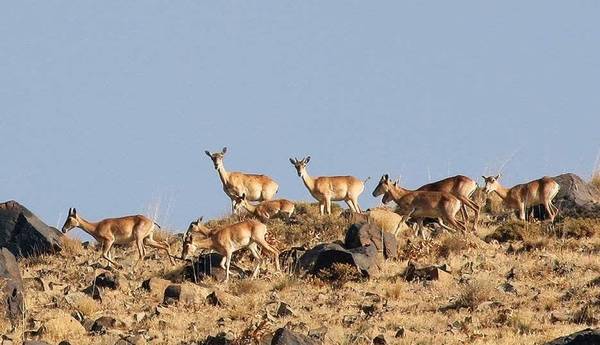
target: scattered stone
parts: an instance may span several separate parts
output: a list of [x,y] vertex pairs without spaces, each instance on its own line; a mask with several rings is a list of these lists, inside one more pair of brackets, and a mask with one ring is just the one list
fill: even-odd
[[98,300],[101,302],[103,299],[103,294],[101,290],[98,286],[92,285],[91,285],[81,291],[82,292],[96,300]]
[[346,233],[344,241],[344,246],[349,249],[357,248],[373,244],[379,253],[382,253],[385,259],[394,259],[398,258],[398,242],[393,234],[384,231],[376,225],[371,223],[364,223],[360,224],[354,224],[349,227]]
[[163,298],[166,287],[173,284],[171,281],[155,277],[151,278],[146,280],[142,284],[142,288],[150,292],[153,297],[157,298]]
[[325,339],[325,337],[328,331],[328,328],[324,326],[321,327],[316,329],[311,330],[308,332],[308,336],[320,341],[324,341]]
[[395,338],[403,338],[405,335],[405,329],[403,327],[399,327],[396,332],[395,334]]
[[592,329],[588,328],[581,331],[573,333],[569,335],[555,339],[544,344],[546,345],[587,345],[600,344],[600,328]]
[[282,317],[291,316],[295,314],[293,310],[287,303],[281,302],[280,302],[277,309],[276,316],[278,317]]
[[83,336],[86,332],[86,331],[83,325],[71,316],[67,314],[53,318],[45,322],[41,329],[44,334],[51,331],[53,337],[63,338]]
[[133,318],[135,322],[140,322],[146,318],[146,313],[144,312],[137,312],[139,313],[134,313]]
[[58,345],[71,345],[71,343],[69,341],[65,340],[61,341]]
[[232,321],[233,320],[227,317],[222,317],[217,320],[217,325],[220,326],[224,326],[231,323]]
[[106,333],[106,331],[110,329],[122,327],[123,323],[113,317],[107,316],[102,316],[94,321],[94,323],[91,328],[91,331],[95,333],[102,334]]
[[214,306],[223,306],[234,305],[238,302],[239,298],[238,297],[219,290],[215,290],[206,297],[207,303]]
[[346,327],[350,327],[353,324],[358,320],[358,316],[354,315],[344,315],[342,319],[342,325]]
[[114,344],[116,345],[146,345],[146,341],[144,337],[140,335],[135,335],[137,336],[128,336],[124,338],[121,339]]
[[0,248],[5,247],[17,257],[26,257],[48,253],[54,253],[62,250],[60,245],[62,234],[56,229],[47,225],[29,210],[15,201],[9,201],[0,204]]
[[318,275],[324,269],[330,269],[334,263],[348,264],[357,268],[364,277],[371,277],[376,275],[379,271],[377,255],[377,249],[373,246],[367,246],[350,249],[346,249],[339,244],[335,243],[321,244],[307,251],[299,260],[298,264],[299,270]]
[[23,283],[19,269],[14,255],[6,248],[0,248],[0,315],[6,315],[13,327],[23,318],[24,302],[23,287]]
[[387,342],[383,334],[381,334],[377,336],[373,339],[373,345],[387,345]]
[[287,328],[280,328],[275,331],[271,344],[272,345],[317,345],[321,343],[317,340],[307,336],[296,333]]
[[101,288],[108,288],[114,290],[118,289],[120,282],[119,277],[114,274],[115,273],[109,272],[104,272],[100,274],[95,278],[95,285]]
[[203,302],[209,294],[208,290],[194,284],[173,284],[168,286],[164,291],[163,303],[168,305],[173,304],[178,302],[182,303],[186,305],[199,304]]
[[512,284],[511,284],[507,281],[505,282],[499,286],[499,289],[504,292],[516,294],[517,292],[517,291]]
[[552,312],[550,315],[550,321],[551,323],[564,322],[568,322],[571,320],[571,316],[569,314],[558,312]]
[[203,341],[202,345],[228,345],[233,344],[234,337],[232,336],[234,335],[229,332],[221,332],[214,336],[208,336],[204,342]]
[[443,268],[447,268],[447,266],[431,266],[421,267],[417,266],[414,262],[410,261],[409,262],[406,269],[403,274],[404,278],[408,281],[452,281],[452,276],[449,272],[444,270]]

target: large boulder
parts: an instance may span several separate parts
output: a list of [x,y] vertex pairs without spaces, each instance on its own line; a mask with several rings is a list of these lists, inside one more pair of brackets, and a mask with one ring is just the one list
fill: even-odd
[[29,210],[15,201],[9,201],[0,204],[0,247],[6,247],[17,257],[24,257],[46,253],[60,251],[60,237],[63,235],[55,228],[48,226]]
[[[560,185],[560,190],[552,202],[559,208],[559,215],[578,218],[595,218],[600,217],[600,189],[594,185],[585,181],[577,175],[570,173],[566,173],[552,178]],[[527,214],[532,215],[536,218],[541,219],[546,219],[546,213],[543,206],[535,206],[528,209]]]
[[350,249],[362,247],[368,245],[372,245],[376,248],[378,252],[382,253],[385,259],[396,259],[398,256],[398,243],[394,235],[388,232],[385,232],[375,224],[369,223],[358,223],[350,226],[347,231],[345,236],[344,245],[346,248]]
[[588,329],[590,328],[562,337],[553,340],[549,342],[545,343],[545,345],[583,345],[600,344],[600,328],[594,329]]
[[371,277],[377,274],[379,270],[377,250],[374,246],[370,245],[351,249],[347,249],[336,243],[325,243],[317,246],[307,251],[299,258],[297,266],[298,271],[314,274],[318,274],[321,270],[331,268],[335,263],[348,264],[357,268],[364,277]]
[[15,256],[6,248],[0,248],[0,314],[5,314],[15,327],[15,323],[22,319],[24,307],[23,284]]
[[[184,280],[185,279],[196,283],[210,276],[218,281],[224,280],[226,276],[226,271],[220,266],[223,256],[217,253],[211,253],[207,254],[203,254],[192,260],[192,263],[186,265],[183,271]],[[230,275],[242,277],[243,278],[248,276],[247,273],[232,262],[230,266]]]

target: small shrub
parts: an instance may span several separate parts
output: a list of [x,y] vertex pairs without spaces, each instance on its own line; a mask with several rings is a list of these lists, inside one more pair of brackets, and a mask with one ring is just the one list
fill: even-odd
[[258,280],[243,279],[231,285],[231,293],[237,296],[242,295],[247,295],[258,294],[262,292],[266,289],[265,282]]
[[598,321],[596,317],[600,311],[596,305],[590,303],[586,303],[573,314],[572,318],[572,322],[579,324],[596,325]]
[[447,258],[453,253],[459,253],[469,248],[469,245],[465,239],[457,236],[451,236],[445,235],[441,240],[439,246],[435,249],[437,249],[437,258]]
[[598,188],[600,188],[600,168],[598,168],[592,175],[592,177],[590,181],[590,183]]
[[517,313],[510,316],[508,323],[518,334],[523,335],[530,334],[534,332],[534,328],[532,324],[532,319],[522,314]]
[[577,239],[587,237],[592,237],[600,227],[600,223],[597,219],[579,218],[565,218],[562,223],[555,226],[555,235],[560,237],[573,238]]
[[61,253],[62,253],[68,256],[76,256],[81,255],[83,251],[83,247],[80,241],[79,240],[70,238],[66,236],[62,236],[61,239],[61,249],[62,247]]
[[96,301],[92,298],[88,296],[81,296],[81,298],[78,298],[73,306],[74,308],[80,312],[85,316],[88,317],[96,313],[100,308],[98,302]]
[[353,266],[348,264],[338,263],[334,263],[330,268],[321,270],[318,275],[322,280],[327,281],[331,283],[337,287],[341,287],[347,283],[353,281],[360,281],[364,279],[364,278],[357,268]]
[[492,288],[490,284],[486,282],[478,281],[475,281],[464,284],[460,288],[459,294],[454,299],[453,307],[457,309],[460,308],[467,308],[473,310],[481,303],[489,300],[492,294]]

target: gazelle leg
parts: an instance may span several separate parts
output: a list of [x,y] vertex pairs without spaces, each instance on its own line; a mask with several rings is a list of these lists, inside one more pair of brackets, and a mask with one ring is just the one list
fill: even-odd
[[170,246],[165,242],[166,243],[162,243],[155,241],[151,236],[144,238],[144,244],[158,249],[162,249],[167,253],[169,260],[172,265],[176,264],[175,263],[170,252]]
[[145,256],[145,254],[143,240],[142,238],[137,238],[136,240],[136,244],[138,251],[139,257],[137,261],[135,262],[134,267],[135,269],[139,263],[139,262],[144,260]]
[[256,238],[255,241],[265,250],[271,253],[274,257],[275,264],[277,272],[278,271],[280,271],[279,256],[279,252],[273,247],[263,238]]
[[331,215],[331,199],[327,198],[329,199],[326,199],[326,206],[327,214],[330,215]]
[[519,206],[519,219],[523,221],[526,221],[525,204],[523,203],[522,202]]
[[228,282],[230,273],[230,267],[232,255],[232,252],[228,251],[226,254],[226,277],[224,281],[222,282],[224,283]]
[[351,199],[347,199],[346,201],[345,199],[345,202],[348,206],[351,211],[353,212],[357,212],[355,207]]
[[351,200],[354,205],[355,209],[357,213],[362,213],[362,209],[360,207],[357,199],[355,198],[356,199],[351,199]]
[[256,243],[251,243],[248,247],[256,261],[256,263],[254,271],[252,276],[252,280],[258,276],[261,266],[262,262],[262,258],[258,252],[256,245]]
[[220,267],[225,270],[226,268],[226,261],[227,257],[225,256],[223,256],[220,263]]
[[324,202],[320,202],[319,206],[320,208],[320,215],[324,215],[325,211],[324,212],[325,208],[325,204]]
[[550,218],[550,221],[553,222],[555,217],[554,213],[553,213],[551,208],[549,202],[545,202],[544,204],[545,210],[548,214]]
[[119,268],[119,265],[114,262],[109,256],[110,250],[111,249],[114,242],[114,239],[110,239],[105,242],[103,246],[103,250],[102,257],[108,261],[110,267],[110,264],[112,264]]

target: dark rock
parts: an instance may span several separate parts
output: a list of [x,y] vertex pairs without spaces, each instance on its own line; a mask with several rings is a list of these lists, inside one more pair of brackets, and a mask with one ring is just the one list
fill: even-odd
[[373,345],[387,345],[387,342],[383,334],[381,334],[377,336],[373,339]]
[[371,277],[377,274],[379,270],[377,258],[377,249],[373,246],[367,246],[351,249],[346,249],[336,243],[330,243],[328,244],[321,244],[309,250],[301,256],[298,262],[298,266],[299,270],[313,274],[319,274],[320,270],[330,268],[334,263],[348,264],[355,267],[366,277]]
[[374,224],[368,223],[364,224],[354,224],[349,227],[346,233],[344,243],[345,247],[349,249],[357,248],[368,245],[374,245],[378,252],[383,253],[385,259],[394,259],[398,258],[398,243],[394,235],[384,231]]
[[235,296],[219,290],[215,290],[209,294],[206,298],[207,303],[214,306],[221,306],[236,305],[239,301],[239,297]]
[[174,304],[178,301],[179,301],[181,293],[181,285],[169,285],[164,291],[164,298],[163,303],[168,305],[170,304]]
[[71,345],[71,343],[69,341],[65,340],[61,341],[58,345]]
[[395,338],[403,338],[405,335],[405,329],[402,327],[401,327],[397,329],[395,336]]
[[142,288],[150,292],[153,296],[162,298],[164,294],[166,287],[172,284],[172,282],[161,278],[153,277],[146,280],[142,283]]
[[277,309],[276,316],[279,317],[283,317],[295,315],[293,310],[287,303],[281,302],[280,302]]
[[81,291],[96,300],[101,301],[103,300],[103,295],[101,290],[98,286],[92,285],[91,285]]
[[[226,276],[226,272],[220,265],[223,256],[217,253],[210,253],[201,255],[194,259],[191,264],[187,264],[183,271],[184,279],[197,283],[203,279],[209,277],[211,277],[218,281],[223,281]],[[239,276],[243,278],[250,276],[241,269],[232,263],[230,269],[230,274]]]
[[293,273],[298,271],[299,260],[302,255],[308,250],[303,247],[293,247],[288,250],[286,250],[280,253],[279,258],[282,271],[289,273]]
[[95,284],[97,287],[104,288],[108,288],[114,290],[116,290],[119,286],[119,277],[114,274],[115,273],[109,272],[104,272],[100,274],[95,278]]
[[275,331],[271,345],[316,345],[321,344],[321,342],[313,338],[293,332],[287,328],[280,328]]
[[168,305],[173,304],[177,302],[188,305],[194,304],[198,304],[205,300],[209,293],[207,289],[191,284],[173,284],[166,287],[164,291],[163,303]]
[[423,281],[446,280],[452,280],[452,275],[447,271],[447,267],[445,265],[437,266],[432,266],[420,267],[411,261],[409,261],[406,269],[403,274],[404,278],[408,281],[416,281],[414,280]]
[[0,315],[5,314],[8,319],[11,320],[11,324],[14,326],[22,319],[25,307],[24,302],[23,287],[23,283],[19,269],[14,255],[6,248],[0,248],[0,299]]
[[233,344],[234,337],[231,333],[221,332],[214,336],[208,336],[204,342],[203,341],[202,345],[228,345]]
[[562,337],[553,340],[549,342],[545,343],[545,345],[589,345],[600,344],[600,328],[592,329],[588,328],[578,332]]
[[47,253],[53,253],[61,250],[60,243],[60,237],[63,235],[56,229],[49,226],[43,222],[29,210],[15,201],[9,201],[4,203],[0,204],[0,247],[6,247],[17,257],[25,257]]
[[321,327],[316,329],[311,330],[308,332],[308,336],[315,339],[320,341],[324,341],[325,339],[325,337],[328,331],[328,328],[324,326]]
[[500,285],[499,288],[500,290],[507,293],[511,293],[516,294],[517,292],[514,286],[507,281]]
[[118,322],[115,318],[107,316],[103,316],[97,319],[96,319],[94,323],[91,328],[91,331],[95,333],[102,334],[106,333],[106,331],[113,328],[118,327]]

